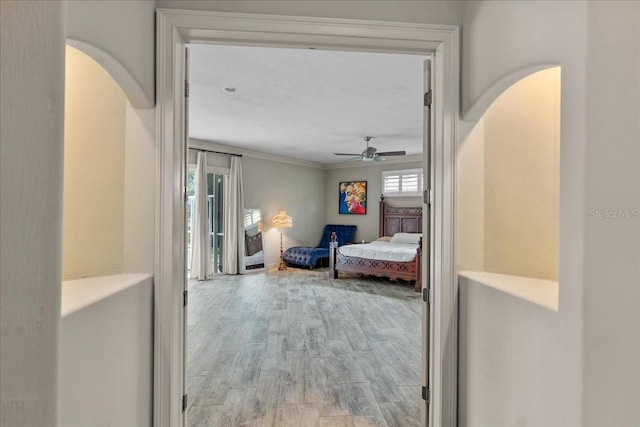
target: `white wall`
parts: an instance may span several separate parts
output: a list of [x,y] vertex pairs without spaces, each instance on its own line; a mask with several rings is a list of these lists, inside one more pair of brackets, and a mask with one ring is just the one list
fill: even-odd
[[[586,91],[589,97],[586,114],[586,181],[584,274],[583,345],[584,381],[583,425],[640,425],[640,346],[640,103],[640,2],[603,2],[589,2],[587,19],[588,27],[587,50]],[[599,218],[592,211],[608,210],[635,210],[637,215]]]
[[[546,2],[524,1],[514,2],[471,1],[463,3],[462,60],[462,112],[471,111],[470,119],[476,120],[502,91],[541,65],[549,64],[562,66],[561,115],[560,195],[559,256],[560,309],[555,318],[556,345],[547,349],[554,356],[553,363],[545,368],[551,372],[545,385],[549,398],[564,402],[560,411],[556,406],[543,407],[525,406],[517,399],[527,400],[526,386],[522,386],[522,392],[500,397],[511,400],[515,407],[523,408],[521,413],[511,413],[506,405],[495,407],[481,419],[470,418],[470,414],[479,413],[472,407],[467,408],[468,414],[460,413],[461,419],[466,419],[467,425],[490,424],[503,419],[506,424],[517,425],[522,420],[540,420],[547,425],[557,424],[557,420],[564,420],[565,425],[580,425],[582,421],[582,290],[583,258],[581,248],[583,244],[584,202],[584,146],[585,82],[586,2]],[[477,304],[481,312],[492,313],[499,308],[490,299],[478,300],[469,299],[470,304]],[[479,408],[488,405],[488,396],[475,394],[459,396]],[[485,374],[482,378],[488,389],[502,389],[504,378]],[[508,337],[511,326],[510,322],[499,325],[493,333]],[[535,327],[537,318],[524,316],[521,321],[529,327]],[[459,341],[461,355],[472,342]],[[545,420],[538,419],[539,413],[544,414]],[[531,379],[538,374],[531,372]],[[460,390],[462,394],[471,390]]]
[[[469,109],[473,112],[473,119],[477,120],[498,95],[512,83],[529,74],[533,68],[562,64],[564,77],[568,76],[568,90],[576,95],[581,88],[580,74],[584,65],[586,26],[585,18],[587,2],[540,0],[525,0],[514,2],[506,2],[490,0],[462,1],[462,69],[461,94],[463,118],[468,118]],[[504,80],[509,82],[503,86],[498,83]],[[488,51],[488,46],[494,46]]]
[[[520,393],[502,396],[515,407],[523,408],[521,413],[510,412],[509,405],[494,406],[480,419],[469,418],[473,408],[460,415],[468,424],[529,425],[529,419],[545,425],[595,425],[623,423],[634,425],[640,422],[636,405],[631,403],[639,400],[637,364],[640,332],[638,287],[638,221],[598,221],[589,217],[589,211],[611,205],[613,209],[638,206],[640,159],[638,155],[638,33],[640,14],[638,2],[559,2],[525,1],[513,2],[469,1],[463,3],[462,78],[463,111],[468,111],[466,118],[476,120],[502,90],[531,71],[550,64],[562,66],[559,253],[560,308],[550,327],[553,339],[547,351],[554,356],[540,377],[533,375],[528,379],[544,382],[536,386],[544,389],[549,401],[548,406],[523,405],[528,399],[528,382],[524,380]],[[539,318],[516,307],[506,307],[493,298],[469,299],[469,311],[495,314],[507,309],[525,332],[538,326]],[[484,324],[494,336],[504,337],[511,348],[512,326],[510,322]],[[508,379],[479,372],[488,390],[501,390]],[[460,396],[480,409],[488,405],[486,393]],[[461,351],[476,341],[461,341]],[[560,409],[551,400],[563,402]]]
[[127,274],[62,282],[59,381],[59,426],[152,426],[153,366],[153,285],[151,276],[144,274]]
[[125,134],[125,112],[127,101],[122,90],[108,73],[94,60],[77,49],[67,46],[66,53],[64,201],[63,236],[63,280],[92,276],[123,273],[124,197]]
[[484,190],[485,170],[485,145],[484,120],[480,119],[472,128],[463,142],[459,144],[456,154],[456,174],[455,203],[456,209],[455,222],[455,253],[456,271],[475,270],[484,271],[485,215],[485,194]]
[[157,0],[156,4],[158,8],[165,8],[250,13],[322,17],[376,20],[458,25],[460,21],[460,2],[456,0],[442,1],[425,1],[389,0],[364,2],[357,0],[350,0],[332,1],[328,0],[300,1],[278,0],[274,1],[246,0],[207,1],[189,0]]
[[153,273],[155,257],[155,190],[156,167],[155,118],[155,109],[136,109],[127,102],[125,119],[124,190],[123,271],[129,273]]
[[60,302],[63,169],[64,68],[64,4],[60,2],[2,1],[0,5],[0,85],[3,89],[0,101],[0,204],[2,211],[0,218],[0,397],[0,424],[4,426],[53,426],[57,420],[57,361]]
[[245,207],[262,209],[264,221],[265,252],[268,266],[279,261],[280,233],[270,225],[270,221],[279,209],[285,209],[292,218],[293,222],[293,227],[284,231],[283,243],[285,248],[293,246],[316,246],[320,240],[325,223],[325,173],[323,169],[243,156],[242,160]]
[[573,397],[558,395],[554,388],[556,384],[560,385],[563,374],[557,367],[558,350],[564,346],[567,325],[559,324],[559,313],[504,292],[466,278],[461,278],[459,282],[459,336],[461,344],[459,351],[459,412],[458,426],[579,426],[574,414],[566,407]]
[[[378,163],[353,163],[353,167],[327,170],[324,196],[326,213],[326,222],[332,224],[352,224],[357,226],[355,241],[372,241],[379,237],[379,206],[382,184],[382,171],[389,170],[414,169],[422,167],[422,161],[413,162],[384,164],[384,162]],[[367,213],[363,215],[346,215],[338,213],[339,183],[343,181],[355,181],[367,181]],[[385,197],[385,201],[393,206],[422,206],[421,197]]]
[[155,101],[155,18],[154,14],[155,4],[153,0],[130,1],[126,0],[68,0],[67,5],[67,33],[68,43],[81,49],[91,56],[107,70],[123,89],[132,105],[137,108],[153,108]]

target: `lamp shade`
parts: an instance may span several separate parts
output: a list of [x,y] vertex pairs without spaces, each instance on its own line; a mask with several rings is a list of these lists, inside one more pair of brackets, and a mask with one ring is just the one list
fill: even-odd
[[273,226],[281,229],[284,228],[288,227],[292,227],[292,219],[290,216],[286,215],[286,211],[284,210],[279,210],[277,214],[273,217],[271,221]]

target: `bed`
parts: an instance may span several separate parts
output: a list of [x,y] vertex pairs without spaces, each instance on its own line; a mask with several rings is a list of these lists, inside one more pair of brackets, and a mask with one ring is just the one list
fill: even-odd
[[[406,250],[404,255],[384,255],[384,242],[378,241],[367,244],[348,245],[340,248],[332,243],[330,253],[330,278],[338,280],[340,272],[351,273],[380,277],[386,277],[393,280],[401,279],[413,283],[416,292],[420,292],[422,288],[421,276],[422,272],[422,239],[421,235],[422,231],[422,207],[393,207],[386,203],[383,196],[381,196],[380,205],[379,236],[393,236],[399,233],[403,235],[399,242],[404,239],[406,233],[412,233],[416,242],[413,246],[416,255],[412,257],[406,255]],[[390,252],[395,252],[396,245]],[[341,249],[351,246],[346,250]]]

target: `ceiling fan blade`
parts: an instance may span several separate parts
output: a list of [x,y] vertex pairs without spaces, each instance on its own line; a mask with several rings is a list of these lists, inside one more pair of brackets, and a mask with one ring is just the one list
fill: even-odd
[[358,158],[360,158],[361,154],[349,153],[334,153],[334,155],[345,156],[358,156]]
[[378,152],[377,155],[380,156],[386,157],[391,156],[402,156],[406,155],[406,151],[393,151],[391,152]]
[[377,155],[380,156],[386,157],[391,156],[402,156],[406,155],[406,151],[402,150],[404,151],[398,151],[382,152],[378,152]]

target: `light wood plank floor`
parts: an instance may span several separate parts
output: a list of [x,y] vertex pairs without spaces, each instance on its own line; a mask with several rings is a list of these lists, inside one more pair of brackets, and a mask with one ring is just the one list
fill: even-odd
[[380,279],[353,279],[327,280],[327,269],[305,270],[290,269],[285,272],[254,273],[241,276],[221,276],[209,281],[189,283],[189,295],[187,381],[189,426],[398,426],[407,427],[419,425],[421,399],[420,394],[420,359],[421,310],[420,297],[407,283],[396,283]]

